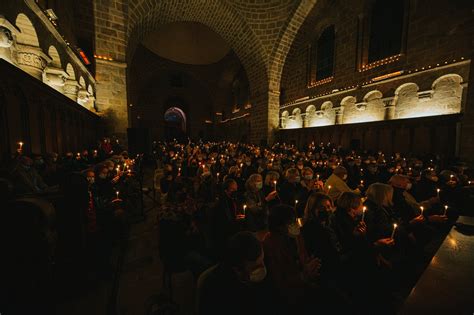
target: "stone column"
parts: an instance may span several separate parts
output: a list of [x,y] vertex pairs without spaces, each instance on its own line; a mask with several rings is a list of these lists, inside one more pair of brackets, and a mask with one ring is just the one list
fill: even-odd
[[59,68],[49,66],[45,68],[43,76],[43,82],[47,84],[59,92],[63,94],[64,94],[64,88],[68,75],[64,70]]
[[78,96],[79,85],[77,81],[73,79],[67,79],[64,86],[64,95],[65,95],[75,102],[77,102]]
[[338,125],[343,124],[343,117],[344,107],[342,106],[340,107],[335,109],[335,124]]
[[385,109],[385,120],[391,120],[395,118],[395,106],[394,101],[393,99],[389,99],[391,100],[384,101]]
[[17,44],[17,61],[18,65],[21,69],[37,79],[42,80],[43,72],[47,65],[49,63],[53,60],[43,52],[40,47],[28,46],[30,45]]

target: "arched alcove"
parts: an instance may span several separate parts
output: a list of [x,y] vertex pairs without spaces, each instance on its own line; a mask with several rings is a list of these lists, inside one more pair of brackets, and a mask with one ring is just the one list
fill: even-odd
[[39,47],[39,42],[36,30],[31,21],[24,13],[19,13],[16,19],[16,26],[20,29],[20,33],[17,36],[17,43],[30,46]]
[[50,66],[60,69],[62,68],[61,60],[58,52],[56,48],[56,47],[51,45],[48,50],[48,55],[52,60],[50,64]]

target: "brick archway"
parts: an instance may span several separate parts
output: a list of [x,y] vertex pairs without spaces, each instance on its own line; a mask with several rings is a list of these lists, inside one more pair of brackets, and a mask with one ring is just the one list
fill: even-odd
[[[232,48],[240,60],[246,72],[249,81],[251,97],[250,101],[252,106],[250,118],[251,132],[251,142],[258,143],[262,141],[273,142],[273,132],[278,128],[279,90],[282,71],[288,52],[301,25],[318,0],[271,0],[263,2],[246,0],[235,2],[224,0],[190,1],[170,0],[166,1],[148,0],[127,1],[117,0],[109,0],[109,5],[96,4],[96,30],[100,30],[96,37],[96,54],[112,58],[115,64],[103,62],[104,73],[98,68],[98,76],[110,77],[111,66],[115,66],[115,76],[120,77],[132,59],[137,46],[147,34],[155,30],[161,25],[173,22],[196,22],[206,25],[222,37]],[[115,111],[121,111],[118,116],[127,114],[126,94],[126,83],[121,86],[115,84],[123,78],[111,78],[110,90],[116,91],[112,97],[105,95],[102,99],[98,90],[98,102]]]

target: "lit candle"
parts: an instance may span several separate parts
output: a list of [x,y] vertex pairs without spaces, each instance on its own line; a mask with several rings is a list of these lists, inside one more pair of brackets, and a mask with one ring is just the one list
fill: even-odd
[[273,182],[274,186],[274,189],[276,192],[277,188],[277,182],[275,179]]
[[397,228],[397,224],[395,222],[393,225],[392,235],[391,233],[391,239],[395,238],[394,237],[395,232]]
[[365,215],[366,209],[367,209],[365,205],[363,208],[362,218],[361,221],[364,222],[366,221],[364,221]]
[[317,181],[319,181],[320,177],[319,173],[318,175],[317,173]]
[[421,206],[420,205],[421,215],[423,215],[424,209],[424,208],[425,207]]
[[246,210],[247,206],[245,203],[243,206],[243,216],[244,218],[246,214]]
[[303,222],[302,218],[298,217],[300,218],[297,218],[297,223],[300,228],[303,227]]
[[360,185],[363,186],[364,182],[364,180],[360,180]]
[[451,174],[450,176],[450,180],[453,180],[454,177],[455,176]]
[[328,194],[330,190],[331,189],[331,185],[328,185]]
[[119,198],[119,191],[116,191],[116,196],[118,200]]
[[448,205],[445,205],[444,208],[444,216],[446,216],[448,207]]
[[439,190],[439,188],[435,191],[437,191],[437,198],[439,199],[440,188]]
[[178,176],[182,175],[181,174],[181,168],[178,168]]
[[24,143],[23,142],[19,142],[18,144],[19,146],[19,150],[23,150],[22,149]]

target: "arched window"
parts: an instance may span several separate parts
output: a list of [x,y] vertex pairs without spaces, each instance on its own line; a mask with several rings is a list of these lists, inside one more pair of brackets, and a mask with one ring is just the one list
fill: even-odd
[[370,26],[368,50],[368,62],[370,63],[387,57],[396,55],[401,53],[402,49],[402,45],[404,24],[405,0],[376,0],[373,6],[370,17]]
[[334,69],[334,59],[335,37],[335,31],[334,26],[328,26],[323,32],[319,38],[317,42],[316,65],[316,81],[318,81],[332,76]]

